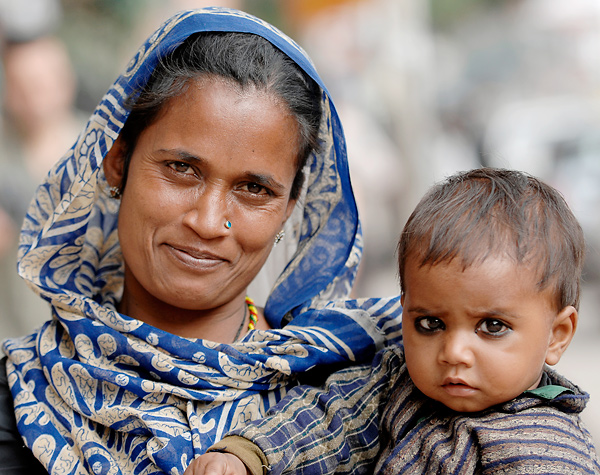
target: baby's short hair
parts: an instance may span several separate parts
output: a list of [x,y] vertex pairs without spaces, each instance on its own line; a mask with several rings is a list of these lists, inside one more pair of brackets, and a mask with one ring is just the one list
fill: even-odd
[[409,218],[402,232],[398,246],[399,274],[402,293],[405,289],[404,270],[407,257],[420,259],[419,265],[433,265],[460,259],[464,268],[483,262],[489,256],[511,258],[516,264],[530,266],[539,274],[538,287],[540,291],[551,285],[556,298],[555,303],[559,310],[569,305],[579,308],[580,283],[584,259],[585,246],[583,232],[580,225],[560,193],[554,188],[523,172],[492,168],[482,168],[456,174],[433,186],[419,203]]

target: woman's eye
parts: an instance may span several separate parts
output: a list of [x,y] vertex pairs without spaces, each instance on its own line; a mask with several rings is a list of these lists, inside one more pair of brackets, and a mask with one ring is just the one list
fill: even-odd
[[480,324],[477,329],[477,331],[480,331],[487,335],[494,336],[501,336],[511,331],[511,329],[503,322],[499,320],[495,319],[484,319]]
[[169,162],[168,165],[171,169],[179,173],[185,174],[188,175],[194,175],[195,173],[194,169],[187,163],[185,162]]
[[263,186],[256,183],[248,183],[245,185],[245,189],[249,192],[253,194],[268,194],[268,189]]
[[429,333],[437,331],[444,330],[445,328],[443,321],[438,318],[434,317],[419,317],[415,322],[415,327],[417,331],[424,333]]

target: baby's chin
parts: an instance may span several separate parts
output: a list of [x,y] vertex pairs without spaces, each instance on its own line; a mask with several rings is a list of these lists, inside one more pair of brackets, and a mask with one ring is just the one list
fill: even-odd
[[441,403],[448,408],[456,412],[467,413],[477,413],[486,410],[493,405],[483,403],[479,403],[475,401],[449,401],[445,400],[443,401],[437,400]]
[[430,397],[452,410],[456,412],[467,413],[476,413],[484,411],[492,407],[500,405],[517,397],[525,390],[509,395],[487,395],[479,390],[474,390],[468,392],[464,391],[465,394],[452,396],[436,394],[435,397]]

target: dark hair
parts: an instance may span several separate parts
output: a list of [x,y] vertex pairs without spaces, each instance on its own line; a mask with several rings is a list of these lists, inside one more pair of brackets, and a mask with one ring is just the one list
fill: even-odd
[[125,144],[125,166],[123,182],[120,187],[125,186],[129,162],[139,136],[158,116],[168,102],[186,92],[191,81],[205,75],[213,75],[234,81],[243,88],[254,87],[274,95],[283,101],[296,119],[298,126],[298,151],[295,177],[291,192],[291,199],[297,199],[304,181],[303,169],[311,152],[318,150],[318,137],[321,115],[321,89],[294,61],[264,38],[250,33],[228,32],[206,32],[190,36],[172,52],[160,60],[147,83],[129,96],[126,105],[130,110],[130,114],[120,134]]
[[490,168],[483,168],[457,174],[436,185],[422,198],[403,229],[398,246],[399,271],[401,287],[404,293],[404,270],[407,257],[418,257],[421,266],[437,264],[459,258],[465,268],[475,263],[481,263],[488,257],[502,255],[512,258],[519,264],[531,265],[539,274],[538,288],[541,290],[552,284],[558,310],[570,305],[579,308],[580,283],[585,249],[583,230],[558,190],[523,172]]

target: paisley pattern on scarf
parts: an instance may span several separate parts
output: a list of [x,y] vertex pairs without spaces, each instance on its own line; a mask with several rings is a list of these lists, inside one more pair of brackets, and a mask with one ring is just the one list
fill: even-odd
[[[19,430],[28,446],[51,474],[122,474],[183,473],[189,462],[226,433],[266,413],[308,370],[321,370],[368,359],[388,340],[400,339],[400,298],[347,300],[360,259],[362,244],[359,221],[349,180],[344,135],[335,109],[311,62],[299,46],[272,26],[243,12],[218,8],[182,12],[166,21],[144,44],[98,106],[72,149],[57,163],[34,197],[22,230],[19,253],[19,273],[39,295],[50,303],[52,318],[30,336],[5,341],[2,348],[8,356],[7,369]],[[265,307],[265,315],[274,330],[251,332],[240,341],[230,345],[172,335],[115,311],[123,290],[123,266],[117,233],[118,201],[110,198],[101,163],[127,118],[124,99],[148,78],[158,60],[189,35],[201,31],[239,31],[261,35],[290,56],[321,86],[323,93],[323,117],[320,134],[321,151],[309,158],[306,190],[301,200],[299,225],[292,232],[298,248],[273,287]]]

